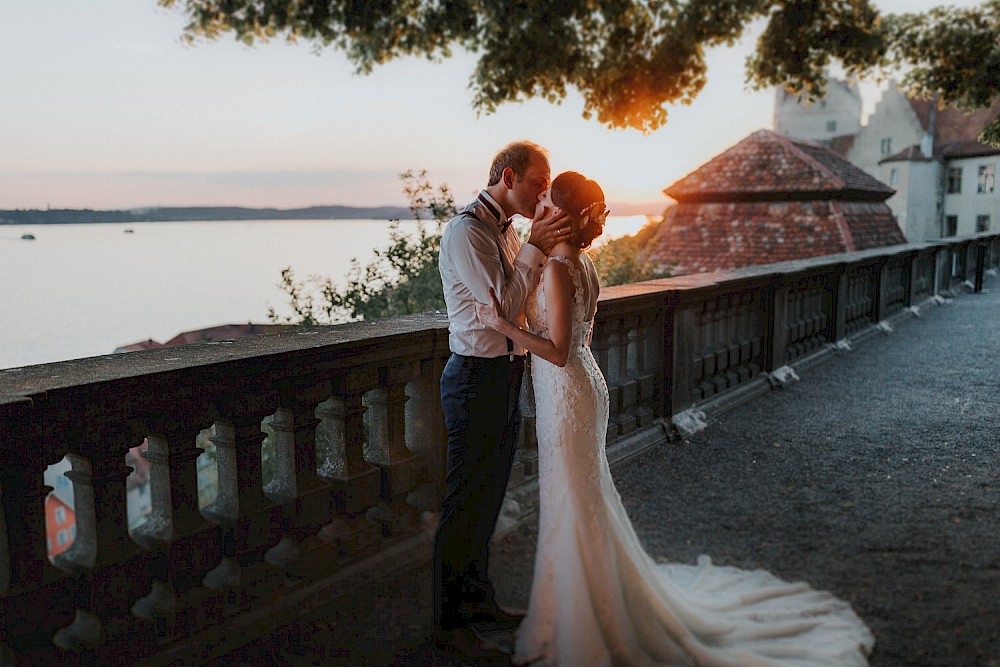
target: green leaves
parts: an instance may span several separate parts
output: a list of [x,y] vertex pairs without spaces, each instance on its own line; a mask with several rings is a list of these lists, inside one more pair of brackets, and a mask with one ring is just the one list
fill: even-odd
[[[292,315],[281,318],[272,307],[267,314],[272,322],[306,325],[333,324],[362,319],[368,320],[412,313],[445,309],[443,290],[438,268],[441,234],[444,223],[456,214],[454,200],[446,184],[435,188],[428,181],[425,171],[415,172],[411,170],[400,175],[414,218],[419,223],[416,235],[412,236],[401,230],[397,221],[391,226],[388,246],[375,249],[375,259],[363,267],[357,259],[352,260],[345,287],[340,288],[328,277],[310,276],[299,282],[290,267],[283,270],[279,286],[288,296]],[[428,214],[432,222],[425,222]]]
[[648,247],[657,228],[656,223],[649,223],[635,234],[614,239],[589,252],[598,274],[602,286],[610,286],[669,277],[670,271],[661,271],[642,258],[643,251]]
[[905,75],[904,84],[913,91],[968,108],[987,106],[1000,90],[1000,0],[987,0],[973,9],[938,8],[924,14],[880,15],[870,0],[554,0],[384,0],[158,0],[162,6],[182,8],[190,19],[184,35],[190,40],[215,39],[228,32],[248,45],[280,37],[343,50],[361,73],[405,54],[437,59],[447,57],[456,46],[474,51],[480,57],[470,83],[475,109],[489,114],[502,104],[537,97],[561,104],[570,89],[579,90],[585,103],[581,113],[611,127],[630,127],[647,133],[667,122],[667,104],[691,103],[706,83],[705,50],[713,46],[734,44],[754,20],[767,21],[754,54],[747,60],[747,81],[755,87],[782,86],[811,99],[823,95],[826,67],[838,62],[851,78],[899,70]]

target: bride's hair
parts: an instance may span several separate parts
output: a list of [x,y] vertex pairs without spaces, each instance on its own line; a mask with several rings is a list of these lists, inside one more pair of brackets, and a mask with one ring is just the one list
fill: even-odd
[[[557,207],[569,214],[573,223],[574,241],[583,249],[588,248],[591,244],[602,232],[603,217],[607,215],[604,192],[596,182],[575,171],[567,171],[558,175],[551,183],[551,199]],[[580,222],[585,216],[589,219],[581,227]]]

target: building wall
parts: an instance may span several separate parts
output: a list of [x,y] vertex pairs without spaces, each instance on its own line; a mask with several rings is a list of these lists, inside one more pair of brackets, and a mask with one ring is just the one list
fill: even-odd
[[776,90],[773,123],[775,133],[791,137],[828,144],[833,137],[854,134],[860,130],[862,103],[860,93],[856,85],[850,85],[842,81],[830,80],[826,97],[811,104],[799,102],[797,96],[787,93],[781,88]]
[[939,162],[922,160],[904,161],[883,162],[879,167],[879,179],[896,189],[896,194],[889,198],[886,202],[892,210],[902,231],[911,243],[939,237],[941,228],[940,202],[943,185],[942,180],[942,169]]
[[[884,92],[864,126],[859,127],[854,141],[846,155],[846,159],[898,191],[887,201],[908,241],[919,242],[938,238],[948,233],[948,215],[956,219],[955,234],[962,235],[976,232],[978,216],[990,216],[990,229],[1000,229],[1000,193],[996,179],[1000,170],[1000,156],[929,161],[925,158],[933,153],[931,137],[923,128],[909,101],[896,85],[892,84]],[[798,105],[795,97],[778,92],[775,103],[775,131],[797,138],[816,140],[816,129],[824,123],[829,114],[822,107]],[[977,192],[979,166],[994,165],[994,191],[986,193]],[[946,193],[948,168],[962,168],[962,192]],[[831,85],[828,106],[833,110],[848,99],[843,85]],[[920,147],[922,155],[917,155],[910,161],[881,162],[914,146]]]
[[879,162],[884,159],[914,145],[920,145],[924,140],[925,133],[907,98],[894,86],[890,86],[883,94],[866,124],[860,128],[857,138],[846,155],[847,159],[876,178],[882,178]]
[[57,555],[67,550],[75,540],[76,532],[75,512],[55,494],[50,493],[45,499],[46,533],[47,550],[50,557]]
[[[962,168],[961,191],[957,193],[945,193],[944,198],[944,214],[957,216],[957,235],[971,234],[976,232],[977,216],[990,216],[990,230],[1000,229],[1000,193],[998,189],[997,176],[1000,171],[1000,155],[971,158],[953,159],[948,162],[948,168]],[[994,173],[992,192],[978,193],[979,175],[979,168],[991,165]]]

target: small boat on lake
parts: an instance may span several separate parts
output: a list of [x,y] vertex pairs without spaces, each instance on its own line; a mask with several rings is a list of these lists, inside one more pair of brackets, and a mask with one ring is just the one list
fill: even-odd
[[123,233],[128,234],[132,234],[134,233],[134,229],[130,228],[125,228],[123,231]]
[[33,234],[29,233],[24,233],[26,234],[22,234],[21,239],[24,240],[35,240],[36,238]]

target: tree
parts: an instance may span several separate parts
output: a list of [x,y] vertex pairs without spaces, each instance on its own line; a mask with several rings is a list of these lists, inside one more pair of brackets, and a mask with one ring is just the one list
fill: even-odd
[[[487,113],[504,103],[538,96],[559,103],[573,87],[584,96],[583,114],[610,126],[652,130],[667,122],[667,103],[690,103],[704,86],[707,68],[704,57],[707,47],[735,44],[752,22],[762,19],[766,26],[747,65],[747,81],[757,87],[783,85],[811,100],[823,96],[826,66],[837,60],[849,76],[862,77],[902,67],[909,90],[969,109],[986,106],[1000,91],[1000,0],[986,0],[972,10],[939,8],[923,14],[881,15],[869,0],[558,0],[534,3],[529,0],[399,0],[380,2],[352,0],[158,0],[163,7],[181,6],[190,18],[184,35],[190,40],[215,39],[228,32],[248,44],[280,37],[343,49],[360,73],[370,72],[375,66],[404,55],[422,55],[436,61],[449,56],[457,46],[480,56],[471,83],[474,107]],[[1000,121],[993,121],[984,138],[1000,141]]]
[[[375,249],[375,259],[363,268],[356,258],[351,261],[347,286],[340,290],[329,277],[310,276],[298,282],[290,266],[282,270],[280,286],[288,296],[292,314],[282,317],[272,308],[268,308],[268,318],[274,322],[301,325],[332,324],[361,319],[372,319],[435,310],[444,310],[445,306],[438,264],[443,224],[458,212],[448,186],[444,183],[436,188],[429,183],[425,171],[415,172],[411,170],[401,175],[411,211],[418,223],[417,235],[411,237],[400,229],[398,220],[391,226],[389,246]],[[647,225],[635,235],[612,240],[590,252],[603,285],[614,285],[669,276],[669,273],[657,272],[637,260],[638,255],[655,230],[655,225]],[[423,215],[429,215],[433,222],[432,229],[428,230]]]
[[[389,246],[375,249],[375,259],[363,268],[356,258],[352,260],[346,288],[339,289],[329,277],[311,276],[300,282],[296,281],[291,266],[282,270],[280,287],[288,294],[292,316],[280,317],[273,308],[269,308],[268,317],[274,322],[308,325],[337,323],[361,319],[372,319],[412,313],[444,309],[443,289],[438,269],[441,235],[444,223],[457,213],[454,201],[447,184],[434,188],[427,179],[426,171],[416,172],[411,170],[399,175],[404,183],[404,191],[410,201],[410,210],[418,224],[416,236],[410,236],[400,229],[398,220],[391,225]],[[424,219],[429,215],[433,224]]]
[[617,285],[668,277],[671,275],[670,271],[663,271],[649,263],[640,260],[639,255],[648,245],[657,229],[657,223],[648,223],[635,234],[613,239],[590,252],[602,286]]

